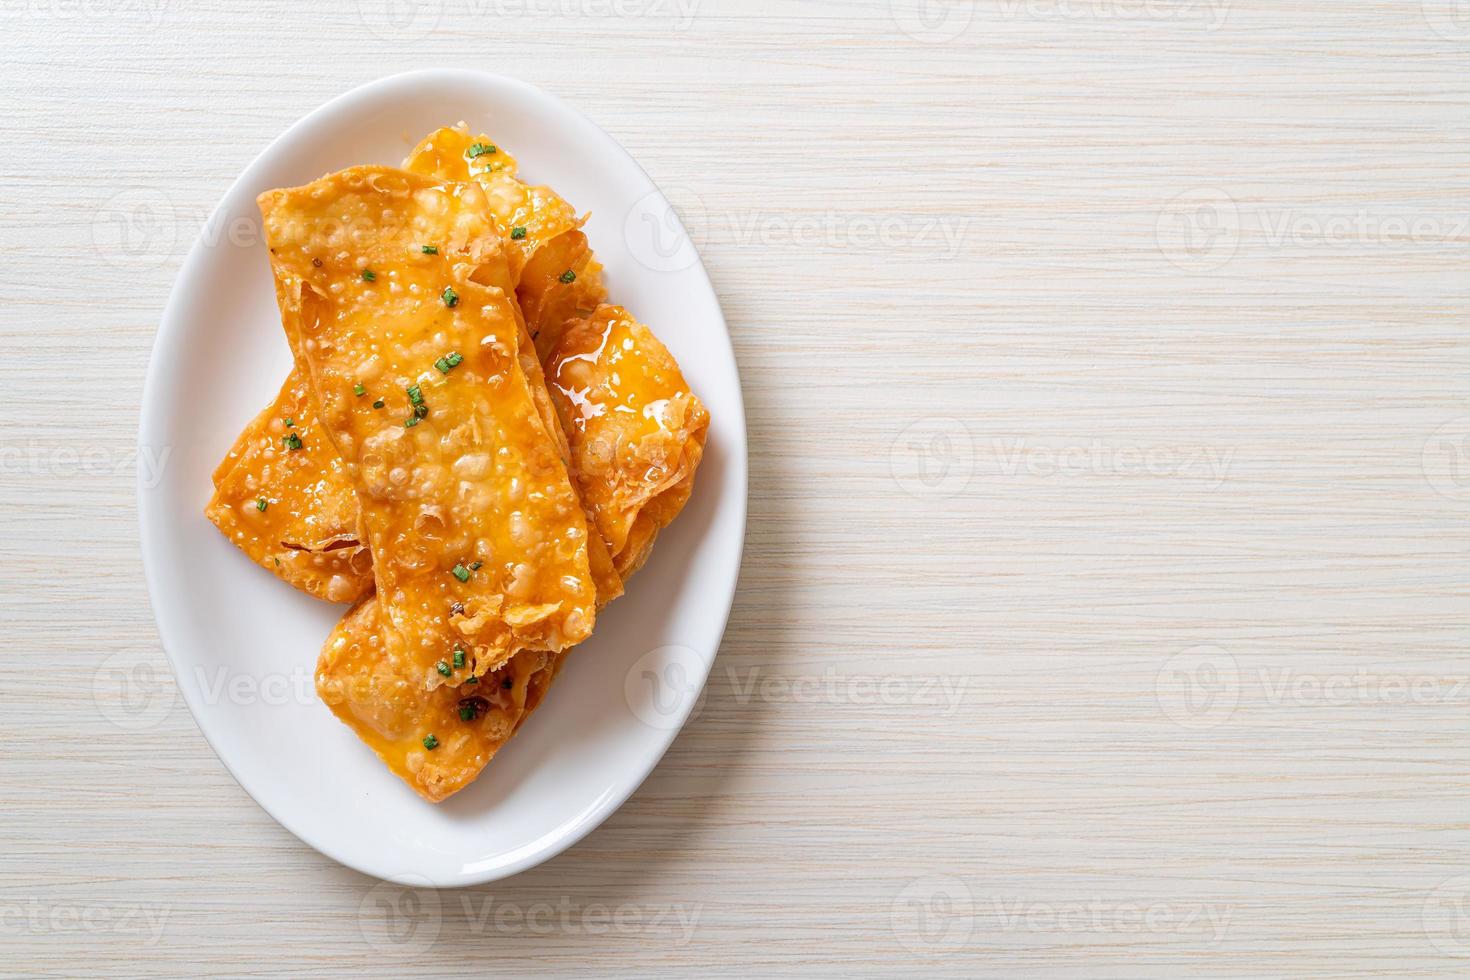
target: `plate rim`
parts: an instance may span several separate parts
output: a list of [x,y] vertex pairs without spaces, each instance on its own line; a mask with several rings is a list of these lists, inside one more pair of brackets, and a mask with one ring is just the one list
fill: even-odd
[[[724,448],[739,491],[720,506],[737,508],[738,536],[731,551],[733,567],[727,571],[728,584],[721,604],[717,639],[695,693],[679,708],[677,724],[654,730],[657,750],[648,754],[637,774],[617,791],[603,796],[560,836],[515,860],[478,872],[459,871],[446,877],[417,872],[384,873],[349,856],[330,842],[293,825],[247,786],[203,720],[208,714],[199,689],[188,677],[179,648],[183,641],[161,609],[161,532],[151,519],[149,501],[158,488],[150,488],[141,463],[136,474],[136,505],[144,579],[158,636],[178,689],[199,732],[236,784],[281,827],[317,852],[342,865],[373,878],[439,888],[465,887],[504,879],[548,861],[579,842],[615,812],[641,787],[681,732],[702,697],[725,633],[738,589],[747,530],[749,487],[748,436],[740,372],[723,308],[698,249],[689,238],[695,260],[686,270],[698,275],[712,299],[725,360],[733,372],[735,409]],[[569,102],[524,80],[502,74],[467,68],[426,68],[397,73],[372,80],[334,96],[296,120],[262,148],[222,193],[194,240],[173,281],[152,342],[142,389],[136,448],[140,462],[150,452],[164,416],[161,378],[176,359],[188,324],[182,322],[184,284],[196,279],[209,249],[207,234],[220,221],[227,204],[283,144],[295,140],[327,117],[349,110],[391,88],[425,82],[480,86],[532,102],[547,103],[581,121],[602,143],[592,160],[609,153],[620,158],[667,204],[662,191],[637,161],[613,136]]]

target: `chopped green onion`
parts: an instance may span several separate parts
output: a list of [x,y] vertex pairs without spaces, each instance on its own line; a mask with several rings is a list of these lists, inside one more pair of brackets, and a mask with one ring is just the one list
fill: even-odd
[[452,570],[452,574],[461,582],[467,582],[470,576],[469,572],[463,565],[457,564]]
[[356,383],[353,390],[356,396],[360,397],[366,394],[366,389],[364,385],[360,383]]
[[284,439],[285,448],[289,450],[300,450],[303,444],[299,436],[294,432],[288,434]]
[[257,510],[261,512],[266,511],[269,504],[265,498],[258,498],[256,502]]
[[405,420],[404,425],[405,428],[411,428],[415,426],[419,423],[420,419],[416,415],[410,417]]
[[482,567],[482,562],[477,560],[473,562],[468,566],[471,571],[475,571]]
[[469,675],[464,682],[466,685],[471,684],[478,684],[480,679],[479,677],[474,675]]
[[512,229],[510,238],[513,240],[521,240],[525,238],[527,233],[527,228],[524,226],[517,226]]
[[282,421],[284,421],[285,426],[289,428],[294,427],[294,418],[286,418]]
[[428,245],[424,245],[420,248],[423,254],[432,255],[438,255],[438,249],[436,246]]
[[451,676],[452,671],[448,663],[442,660],[436,663],[436,670],[443,676],[447,677]]
[[477,714],[476,708],[473,701],[459,706],[459,716],[461,720],[466,722],[474,720]]
[[453,664],[455,668],[461,668],[465,666],[466,655],[464,650],[460,648],[456,648],[453,653]]
[[361,278],[367,282],[373,282],[376,278],[375,272],[370,269],[364,268],[361,272]]
[[380,399],[375,401],[371,406],[375,409],[382,409],[385,405],[384,401]]
[[457,352],[451,352],[435,361],[435,366],[442,374],[446,374],[455,367],[462,363],[463,357]]
[[459,299],[458,295],[452,287],[446,287],[441,295],[442,300],[446,306],[452,308],[457,305]]
[[495,153],[497,148],[493,144],[476,143],[469,148],[466,155],[470,159],[475,159],[482,155]]
[[559,278],[561,282],[569,284],[575,281],[576,277],[576,273],[572,270],[569,269],[561,274]]
[[406,388],[406,393],[412,405],[418,405],[423,404],[423,398],[420,386],[416,384]]
[[422,743],[425,749],[432,750],[438,747],[439,743],[438,739],[434,734],[430,733],[422,739]]
[[419,404],[414,406],[413,407],[413,413],[415,418],[421,419],[426,417],[429,413],[428,405],[423,404]]

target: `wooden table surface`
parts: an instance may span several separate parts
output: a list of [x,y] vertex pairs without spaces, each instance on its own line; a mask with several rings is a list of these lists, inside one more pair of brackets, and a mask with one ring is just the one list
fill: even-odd
[[[0,613],[11,641],[0,663],[0,971],[24,975],[273,974],[580,976],[1422,976],[1470,971],[1470,335],[1470,9],[1463,0],[443,0],[316,3],[151,0],[0,1],[0,294],[6,394],[0,400]],[[477,67],[519,76],[572,101],[629,148],[685,215],[726,309],[743,380],[751,439],[750,521],[740,588],[703,708],[639,792],[599,830],[552,862],[493,886],[444,892],[398,890],[332,864],[279,827],[231,780],[177,696],[142,584],[134,500],[134,443],[144,371],[160,313],[185,251],[227,185],[270,139],[325,99],[379,75],[427,66]]]

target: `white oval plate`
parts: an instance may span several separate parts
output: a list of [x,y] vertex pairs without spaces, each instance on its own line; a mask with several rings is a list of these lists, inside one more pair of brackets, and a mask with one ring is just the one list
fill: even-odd
[[[160,476],[140,466],[140,519],[144,565],[159,631],[180,689],[203,734],[244,789],[282,825],[325,855],[371,876],[438,886],[469,885],[509,876],[557,854],[598,825],[630,795],[657,763],[697,702],[728,618],[742,552],[746,503],[746,433],[736,365],[717,297],[678,219],[646,174],[609,135],[564,103],[524,83],[476,71],[432,70],[385,78],[338,97],[292,126],[247,168],[220,203],[182,267],[157,336],[144,389],[139,459],[166,460]],[[299,185],[354,163],[398,164],[423,134],[461,120],[505,143],[531,182],[546,183],[591,217],[586,230],[605,269],[610,296],[652,327],[677,358],[714,420],[689,506],[661,536],[648,564],[599,618],[594,637],[573,654],[545,703],[472,786],[438,806],[423,802],[318,702],[311,683],[317,652],[343,609],[299,594],[247,560],[203,516],[213,469],[247,421],[272,398],[291,360],[277,313],[255,197],[269,188]]]

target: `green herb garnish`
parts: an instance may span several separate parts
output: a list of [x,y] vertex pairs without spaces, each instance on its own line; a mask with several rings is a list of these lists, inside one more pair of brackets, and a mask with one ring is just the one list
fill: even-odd
[[435,664],[437,672],[445,677],[451,676],[452,671],[448,663],[441,660]]
[[576,273],[573,270],[567,269],[559,278],[561,282],[569,284],[575,281],[576,277]]
[[462,363],[463,357],[457,352],[451,352],[435,361],[435,367],[443,374],[448,374],[450,370]]
[[452,574],[462,583],[467,582],[470,575],[469,571],[461,564],[457,564],[452,570]]
[[466,655],[464,650],[460,648],[456,648],[453,653],[453,666],[456,668],[461,668],[465,666]]
[[438,255],[438,250],[437,246],[427,245],[423,245],[421,248],[421,253],[429,255]]
[[361,278],[367,282],[373,282],[376,278],[375,272],[370,269],[364,268],[361,272]]
[[283,440],[286,449],[294,451],[302,448],[303,443],[299,436],[294,432],[288,434]]
[[366,394],[366,389],[364,385],[360,383],[354,385],[353,391],[356,396],[360,397]]
[[422,743],[425,749],[432,750],[438,747],[439,743],[438,739],[434,734],[430,733],[422,739]]
[[513,240],[521,240],[525,238],[527,233],[527,228],[524,226],[517,226],[512,229],[510,238]]
[[261,512],[266,511],[269,504],[265,498],[258,498],[256,502],[257,510]]
[[482,155],[495,153],[497,149],[493,144],[476,143],[470,147],[466,154],[469,159],[475,159]]
[[452,308],[456,306],[459,300],[458,295],[452,287],[446,287],[441,295],[442,300],[446,306]]

